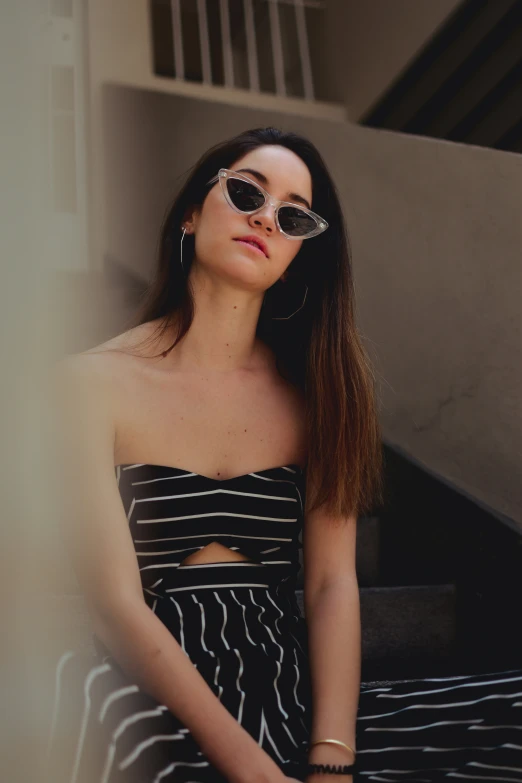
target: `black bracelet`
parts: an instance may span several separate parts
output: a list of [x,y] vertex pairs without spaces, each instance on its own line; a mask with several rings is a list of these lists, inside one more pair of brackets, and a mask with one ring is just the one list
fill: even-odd
[[328,764],[320,764],[308,763],[307,768],[307,773],[305,774],[310,774],[318,772],[324,772],[334,774],[352,774],[355,770],[355,765],[338,765],[336,766]]

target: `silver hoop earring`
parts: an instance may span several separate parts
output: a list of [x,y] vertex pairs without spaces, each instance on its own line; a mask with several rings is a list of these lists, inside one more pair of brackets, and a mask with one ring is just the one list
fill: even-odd
[[183,240],[185,236],[186,232],[186,228],[183,228],[181,240],[180,245],[180,256],[181,266],[184,273],[185,273],[185,271],[183,265],[183,257],[182,259],[183,252],[182,243],[183,245]]
[[305,283],[306,292],[305,290],[305,295],[302,303],[298,309],[294,311],[291,315],[283,317],[272,317],[273,320],[286,320],[290,318],[294,315],[304,306],[306,299],[308,291],[308,287]]

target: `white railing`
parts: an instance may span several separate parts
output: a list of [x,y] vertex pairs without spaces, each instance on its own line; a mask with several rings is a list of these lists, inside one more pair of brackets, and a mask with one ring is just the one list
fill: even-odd
[[[151,7],[152,16],[157,15],[153,29],[159,30],[169,17],[173,35],[165,35],[163,29],[154,41],[154,48],[162,47],[161,58],[163,69],[159,75],[167,75],[179,80],[199,81],[204,84],[221,84],[228,88],[245,87],[245,77],[240,81],[237,74],[248,74],[248,89],[254,92],[262,92],[263,71],[270,71],[269,81],[274,87],[267,90],[266,77],[264,90],[283,97],[290,95],[312,101],[316,100],[309,35],[312,24],[307,18],[308,13],[323,13],[327,0],[152,0]],[[194,73],[194,56],[191,57],[192,73],[187,72],[187,53],[199,48],[199,66]],[[219,30],[209,30],[209,11],[214,23],[219,10]],[[270,49],[272,57],[263,56]],[[192,24],[183,24],[189,18]],[[164,67],[169,61],[172,67]],[[196,13],[197,25],[193,24]],[[199,36],[193,35],[196,28]]]

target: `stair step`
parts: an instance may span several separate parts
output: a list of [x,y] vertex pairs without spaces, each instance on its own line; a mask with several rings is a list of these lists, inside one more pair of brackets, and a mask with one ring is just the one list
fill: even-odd
[[369,587],[377,585],[379,580],[380,552],[380,520],[376,517],[358,518],[357,527],[356,550],[356,570],[359,587]]
[[[364,661],[372,661],[426,657],[431,659],[448,658],[455,652],[456,626],[456,590],[453,584],[394,587],[360,587],[362,646],[362,657]],[[304,590],[296,590],[296,596],[301,612],[305,617]]]

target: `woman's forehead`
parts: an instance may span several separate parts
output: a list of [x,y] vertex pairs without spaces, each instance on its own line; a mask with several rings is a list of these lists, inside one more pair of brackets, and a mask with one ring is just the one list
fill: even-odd
[[[270,187],[287,192],[291,191],[300,193],[307,198],[311,197],[312,187],[311,176],[308,168],[302,159],[290,150],[274,145],[259,148],[248,153],[230,165],[233,170],[249,169],[262,175],[256,178],[270,191]],[[248,175],[254,175],[244,172]]]

